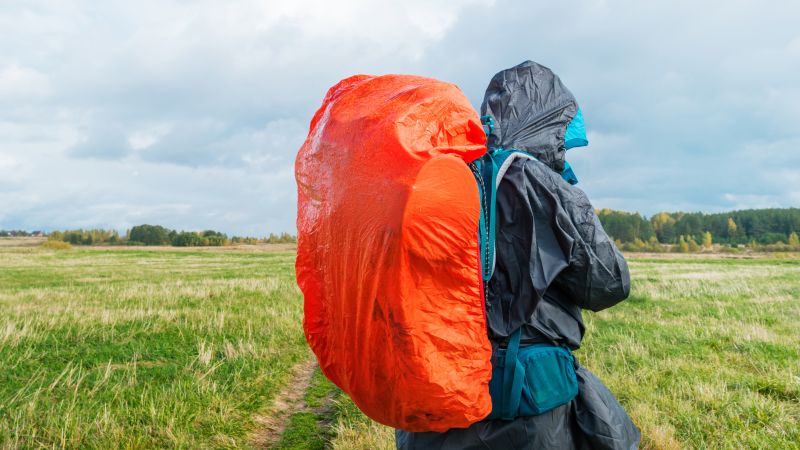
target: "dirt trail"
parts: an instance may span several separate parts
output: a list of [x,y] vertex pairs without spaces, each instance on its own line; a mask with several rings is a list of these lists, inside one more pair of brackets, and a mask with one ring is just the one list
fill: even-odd
[[260,449],[267,449],[279,442],[282,434],[286,427],[291,416],[297,412],[305,408],[304,396],[309,386],[315,370],[317,366],[316,359],[313,357],[294,366],[290,380],[284,388],[278,393],[269,409],[264,413],[255,417],[257,429],[251,438],[253,446]]

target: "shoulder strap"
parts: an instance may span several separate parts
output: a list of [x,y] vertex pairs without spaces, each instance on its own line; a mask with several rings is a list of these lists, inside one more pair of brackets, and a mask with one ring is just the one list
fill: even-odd
[[470,164],[477,182],[479,189],[481,206],[479,238],[483,281],[488,282],[491,277],[493,270],[495,239],[495,222],[496,203],[495,199],[497,187],[496,180],[498,168],[491,155],[488,151],[482,158]]

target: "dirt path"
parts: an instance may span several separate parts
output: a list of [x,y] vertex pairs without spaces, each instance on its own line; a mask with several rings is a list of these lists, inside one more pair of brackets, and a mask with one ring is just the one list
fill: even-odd
[[282,434],[286,427],[291,416],[295,413],[305,408],[304,401],[304,396],[309,386],[317,365],[314,357],[299,363],[292,370],[292,374],[288,383],[276,396],[270,408],[264,413],[255,417],[255,421],[257,425],[257,430],[250,439],[255,448],[267,449],[279,442]]

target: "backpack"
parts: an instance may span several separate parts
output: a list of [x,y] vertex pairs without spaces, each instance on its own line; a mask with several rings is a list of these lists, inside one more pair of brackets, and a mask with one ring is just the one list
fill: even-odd
[[367,416],[383,424],[409,431],[444,431],[451,428],[463,428],[486,417],[493,409],[488,385],[492,376],[492,346],[487,338],[482,272],[478,235],[481,211],[478,187],[468,165],[486,153],[486,136],[477,113],[457,86],[428,78],[402,75],[371,76],[359,75],[343,80],[330,89],[311,122],[309,133],[297,156],[295,168],[298,192],[296,277],[304,298],[304,333],[325,375],[348,395]]

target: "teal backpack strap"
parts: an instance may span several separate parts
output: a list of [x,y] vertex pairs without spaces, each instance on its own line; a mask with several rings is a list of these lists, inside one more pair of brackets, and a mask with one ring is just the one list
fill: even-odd
[[503,384],[504,388],[501,410],[501,419],[506,420],[513,420],[517,415],[522,395],[523,384],[525,377],[525,373],[524,369],[518,360],[518,354],[520,345],[521,333],[521,326],[510,336],[505,357],[504,376]]
[[495,245],[496,215],[496,195],[497,191],[496,180],[498,171],[498,167],[490,153],[487,158],[488,160],[484,179],[490,195],[487,201],[488,207],[487,242],[486,269],[484,272],[484,281],[488,282],[493,272]]
[[498,167],[491,154],[487,153],[480,159],[470,164],[479,187],[480,201],[479,235],[482,275],[483,281],[487,284],[491,277],[493,267],[495,242],[496,186]]

